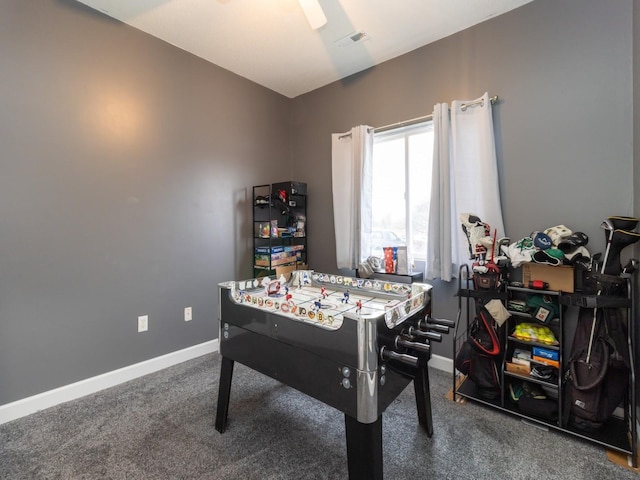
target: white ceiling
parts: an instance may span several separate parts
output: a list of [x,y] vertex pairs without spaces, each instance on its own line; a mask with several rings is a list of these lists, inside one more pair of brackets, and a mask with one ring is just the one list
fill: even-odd
[[[373,66],[528,3],[533,0],[319,0],[327,19],[327,25],[312,31],[297,0],[77,0],[121,21],[288,97],[292,98]],[[366,32],[365,40],[340,47],[336,42],[358,32]]]

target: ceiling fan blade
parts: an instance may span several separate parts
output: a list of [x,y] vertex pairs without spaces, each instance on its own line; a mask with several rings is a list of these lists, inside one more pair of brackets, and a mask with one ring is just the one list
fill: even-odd
[[320,5],[318,0],[299,0],[299,3],[312,29],[316,30],[323,26],[328,22],[322,8]]

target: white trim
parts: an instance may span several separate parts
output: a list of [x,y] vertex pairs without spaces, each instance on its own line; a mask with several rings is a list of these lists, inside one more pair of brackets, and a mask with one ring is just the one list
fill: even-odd
[[[210,341],[151,359],[71,384],[0,406],[0,424],[8,422],[31,414],[41,410],[97,392],[183,362],[200,356],[218,351],[220,342],[216,339]],[[439,355],[432,355],[428,366],[450,373],[453,373],[453,360]]]
[[131,380],[186,361],[200,356],[218,351],[219,341],[217,339],[154,358],[64,386],[0,406],[0,424],[5,423],[29,415],[38,411],[106,389]]
[[453,374],[453,360],[449,358],[433,354],[429,361],[429,366]]

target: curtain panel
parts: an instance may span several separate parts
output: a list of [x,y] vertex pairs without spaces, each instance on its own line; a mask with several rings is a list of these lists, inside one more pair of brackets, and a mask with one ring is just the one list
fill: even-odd
[[470,259],[462,232],[459,218],[462,213],[473,213],[497,231],[497,238],[504,237],[504,229],[499,187],[491,100],[486,92],[482,97],[469,101],[453,101],[449,112],[448,104],[437,104],[434,108],[434,152],[432,176],[432,193],[429,217],[429,231],[427,259],[424,278],[450,281],[455,275],[457,267]]
[[337,268],[356,269],[370,250],[371,222],[372,178],[373,128],[368,126],[358,126],[353,128],[349,132],[332,134],[332,187],[336,254]]

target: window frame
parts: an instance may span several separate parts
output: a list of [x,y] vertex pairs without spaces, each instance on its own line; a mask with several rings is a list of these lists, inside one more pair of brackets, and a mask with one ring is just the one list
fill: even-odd
[[[375,163],[376,146],[384,142],[395,141],[399,139],[403,139],[404,156],[403,160],[404,170],[404,207],[405,221],[404,232],[405,242],[413,259],[421,263],[426,261],[426,248],[422,251],[416,254],[413,248],[413,243],[415,235],[412,208],[412,199],[411,178],[412,174],[411,163],[411,149],[410,147],[411,137],[427,133],[433,134],[433,122],[432,118],[425,118],[414,122],[402,124],[396,127],[390,127],[383,130],[374,132],[373,147],[373,157]],[[434,160],[432,149],[430,161]]]

